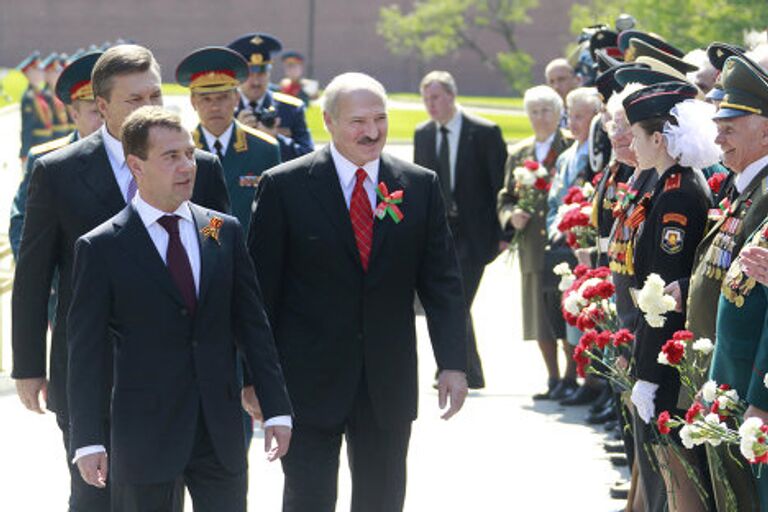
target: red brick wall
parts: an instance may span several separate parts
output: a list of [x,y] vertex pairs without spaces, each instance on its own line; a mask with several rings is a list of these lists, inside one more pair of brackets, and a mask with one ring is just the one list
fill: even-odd
[[[164,69],[165,80],[172,80],[176,64],[191,49],[211,44],[225,44],[239,35],[256,30],[272,33],[282,39],[285,46],[307,52],[308,0],[132,0],[119,3],[102,0],[0,0],[0,66],[11,67],[35,48],[44,53],[56,50],[71,52],[80,47],[121,37],[130,38],[152,49]],[[423,70],[408,58],[391,56],[375,29],[379,7],[398,2],[406,11],[412,4],[412,0],[316,0],[315,75],[324,83],[337,73],[352,70],[363,71],[375,75],[392,91],[415,91]],[[550,59],[559,56],[566,43],[570,41],[568,9],[575,0],[541,0],[541,6],[533,14],[534,23],[519,28],[519,41],[521,48],[531,53],[537,61],[534,80],[542,80],[543,68]],[[471,53],[463,51],[455,55],[429,64],[430,68],[444,68],[455,74],[462,92],[469,94],[507,94],[507,89],[501,77],[478,62]],[[488,37],[488,42],[501,50],[500,42]],[[274,74],[280,76],[279,65]]]

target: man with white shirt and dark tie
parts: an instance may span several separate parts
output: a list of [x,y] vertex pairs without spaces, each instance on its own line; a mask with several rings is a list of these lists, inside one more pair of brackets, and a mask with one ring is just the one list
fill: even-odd
[[[190,202],[196,174],[195,145],[178,116],[158,107],[145,106],[130,115],[123,126],[123,143],[127,162],[139,192],[123,210],[79,239],[75,249],[72,304],[68,320],[70,422],[72,455],[86,483],[103,488],[109,478],[112,483],[112,511],[173,511],[177,482],[183,480],[191,495],[195,511],[246,511],[247,477],[246,452],[240,412],[241,392],[236,373],[236,356],[242,354],[252,381],[242,392],[242,404],[255,416],[265,416],[265,449],[273,461],[286,454],[291,438],[291,408],[255,274],[244,244],[244,233],[236,219]],[[114,377],[109,404],[103,400],[103,391],[113,380],[101,360],[114,353]],[[111,414],[110,429],[104,427],[103,416]],[[108,460],[105,440],[111,439]]]
[[[456,101],[457,89],[454,78],[446,71],[433,71],[425,76],[420,87],[422,98],[431,120],[417,126],[414,136],[414,162],[436,172],[439,176],[446,205],[449,224],[455,243],[461,269],[468,311],[470,309],[481,280],[485,266],[496,258],[500,251],[502,233],[496,213],[496,197],[503,184],[507,148],[500,129],[496,124],[468,113],[459,107]],[[485,382],[470,315],[468,324],[467,347],[468,361],[467,372],[468,386],[472,389],[484,388]]]
[[[120,141],[122,123],[131,112],[143,105],[162,103],[160,68],[149,50],[136,45],[119,45],[106,51],[93,66],[92,83],[95,100],[105,123],[102,128],[89,136],[61,150],[40,158],[35,164],[29,187],[25,219],[15,276],[12,304],[13,376],[21,402],[31,411],[42,413],[40,395],[45,399],[47,408],[55,413],[66,446],[69,450],[69,415],[66,391],[67,361],[66,316],[71,301],[72,265],[74,257],[74,244],[77,238],[124,208],[135,192]],[[192,198],[199,204],[221,211],[229,211],[229,200],[220,165],[215,157],[202,152],[196,152],[198,171]],[[69,465],[72,481],[69,505],[72,510],[109,510],[109,493],[84,484],[75,465]],[[52,277],[57,271],[59,276],[59,295],[48,361],[46,357],[48,318],[47,306]],[[106,368],[111,368],[111,357],[102,361]],[[108,400],[108,387],[102,390],[104,400]]]

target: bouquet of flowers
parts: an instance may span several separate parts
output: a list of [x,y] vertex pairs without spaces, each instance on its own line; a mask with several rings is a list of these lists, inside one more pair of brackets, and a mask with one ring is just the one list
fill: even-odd
[[573,249],[593,246],[597,236],[597,230],[591,221],[593,205],[591,199],[594,194],[594,188],[589,182],[580,187],[574,186],[569,189],[563,199],[563,203],[558,209],[558,213],[555,221],[558,231],[564,235],[567,243]]
[[676,301],[672,296],[665,293],[664,289],[666,285],[658,274],[652,273],[647,278],[642,288],[637,295],[637,304],[639,308],[644,314],[646,322],[652,327],[657,328],[663,327],[666,320],[664,315],[669,312],[674,310],[676,306]]
[[598,327],[603,330],[614,331],[618,328],[618,318],[615,305],[610,299],[615,293],[615,287],[611,280],[611,271],[606,267],[591,269],[583,265],[577,265],[571,274],[567,263],[562,263],[552,270],[561,277],[560,288],[563,293],[561,301],[562,312],[566,322],[582,331]]
[[[577,366],[577,374],[581,377],[585,377],[588,371],[609,379],[621,389],[626,390],[632,390],[634,381],[629,372],[629,365],[620,363],[617,350],[606,350],[609,346],[617,349],[630,344],[634,341],[634,336],[628,329],[620,329],[615,332],[605,331],[598,332],[592,329],[585,331],[574,351],[573,358]],[[600,370],[590,364],[594,361],[600,362]]]
[[525,160],[522,166],[516,167],[513,171],[513,176],[515,180],[515,193],[517,197],[516,207],[530,213],[534,213],[536,206],[542,199],[546,198],[551,186],[551,177],[549,171],[534,160]]
[[673,338],[666,341],[658,355],[658,363],[664,365],[671,366],[677,370],[680,375],[681,382],[689,393],[692,400],[698,392],[700,383],[705,381],[706,376],[709,366],[709,357],[714,348],[713,342],[707,338],[700,338],[694,341],[694,335],[690,331],[680,330],[673,333]]

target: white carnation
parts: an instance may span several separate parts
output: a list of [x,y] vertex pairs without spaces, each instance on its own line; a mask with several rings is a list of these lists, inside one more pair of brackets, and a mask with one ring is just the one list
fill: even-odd
[[645,317],[646,321],[651,327],[655,328],[659,328],[663,327],[666,319],[663,315],[651,314],[646,314]]
[[530,187],[534,185],[536,179],[536,175],[523,167],[519,167],[514,170],[513,174],[515,178],[515,180],[523,186]]
[[570,288],[576,280],[575,276],[571,275],[563,275],[558,286],[558,291],[564,292]]
[[762,433],[761,428],[763,424],[762,419],[755,417],[750,417],[743,422],[739,429],[740,443],[740,450],[742,454],[746,459],[751,460],[755,458],[754,447]]
[[583,185],[582,189],[582,193],[585,197],[589,198],[590,197],[594,194],[594,188],[591,183],[588,182]]
[[693,449],[696,443],[693,438],[694,430],[692,425],[686,424],[680,430],[679,435],[684,446],[688,449]]
[[704,384],[701,390],[703,399],[710,403],[714,402],[716,398],[717,392],[717,382],[711,380]]
[[665,352],[661,351],[660,351],[657,358],[657,362],[662,365],[670,365],[670,363],[667,356]]
[[572,315],[579,315],[585,303],[581,297],[577,292],[573,292],[566,297],[563,304],[566,311]]
[[714,348],[713,342],[708,338],[698,338],[692,345],[692,350],[700,352],[706,355],[711,353]]
[[568,263],[566,262],[561,262],[553,268],[553,274],[561,276],[573,274]]
[[549,176],[549,171],[548,173],[547,169],[542,166],[539,166],[539,167],[535,172],[530,174],[535,174],[536,179],[537,178],[545,178]]

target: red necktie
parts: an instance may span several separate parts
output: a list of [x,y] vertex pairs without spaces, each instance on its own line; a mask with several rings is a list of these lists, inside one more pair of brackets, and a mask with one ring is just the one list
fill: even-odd
[[369,198],[363,186],[363,183],[367,175],[363,169],[357,169],[356,174],[356,183],[351,197],[350,206],[350,216],[355,236],[356,244],[360,254],[361,262],[364,270],[367,272],[372,243],[373,221],[373,214]]
[[180,238],[178,223],[180,217],[176,215],[165,215],[156,221],[169,233],[169,241],[166,256],[166,264],[177,287],[181,293],[183,299],[190,313],[193,314],[195,310],[197,300],[194,279],[190,263],[186,252]]

